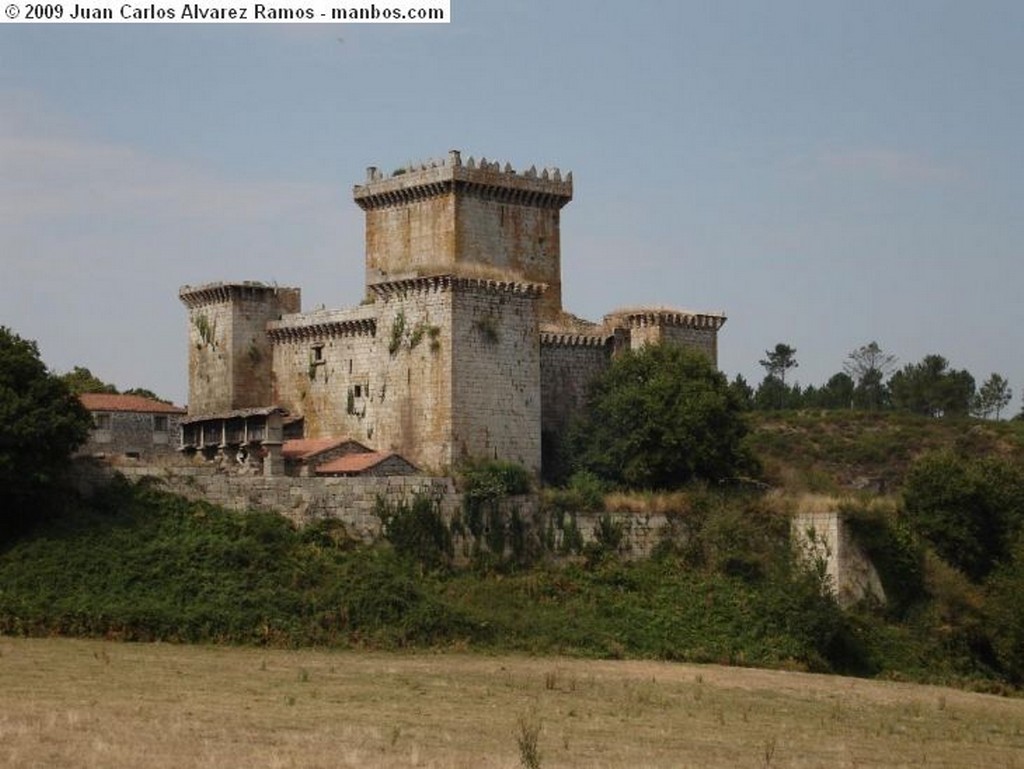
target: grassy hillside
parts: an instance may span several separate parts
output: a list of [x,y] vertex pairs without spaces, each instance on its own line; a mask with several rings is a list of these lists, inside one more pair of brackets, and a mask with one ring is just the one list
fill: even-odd
[[[295,646],[466,646],[492,650],[730,662],[830,671],[850,667],[841,642],[842,618],[831,600],[821,596],[817,575],[797,568],[786,545],[783,521],[752,505],[748,520],[735,516],[707,529],[702,552],[626,564],[591,552],[591,561],[512,570],[493,563],[485,570],[428,569],[385,544],[369,548],[350,544],[339,525],[294,530],[286,520],[273,514],[236,514],[143,487],[113,485],[106,494],[0,553],[0,633],[36,635],[61,634],[143,640],[208,641]],[[735,558],[727,555],[741,522],[754,549]]]
[[756,412],[751,414],[751,431],[747,443],[762,462],[766,479],[771,485],[793,492],[838,493],[866,484],[892,491],[899,488],[912,462],[926,453],[946,449],[972,456],[1002,456],[1024,462],[1024,422],[998,422],[969,419],[932,419],[918,415],[890,412],[829,411],[803,411],[799,412]]
[[[651,559],[629,562],[615,556],[613,527],[566,562],[514,545],[523,525],[515,516],[503,524],[487,513],[488,539],[502,526],[516,556],[503,559],[484,552],[468,567],[452,568],[450,533],[430,509],[391,510],[387,528],[393,541],[368,548],[351,542],[340,522],[326,522],[297,531],[281,516],[257,513],[237,514],[165,494],[150,484],[115,483],[92,500],[69,500],[65,511],[29,536],[0,549],[0,633],[264,645],[280,647],[437,648],[737,664],[947,682],[998,689],[1024,680],[1024,633],[1017,598],[1024,581],[1024,497],[990,466],[980,464],[962,479],[967,496],[924,498],[933,476],[918,474],[919,495],[927,504],[908,518],[898,498],[878,505],[860,495],[850,512],[892,596],[889,606],[862,606],[843,612],[823,590],[823,572],[796,559],[789,541],[789,496],[697,487],[675,494],[665,512],[671,523]],[[1024,463],[1024,425],[929,420],[890,414],[757,414],[750,444],[759,453],[768,481],[788,492],[841,492],[861,478],[882,478],[892,489],[903,483],[915,459],[937,449],[952,448],[962,457],[996,456]],[[1012,508],[989,562],[971,578],[951,567],[960,541],[986,542],[986,532],[961,531],[954,524],[964,501]],[[485,522],[482,509],[458,524],[471,530]],[[955,517],[929,519],[936,508]],[[933,525],[916,532],[915,521]]]

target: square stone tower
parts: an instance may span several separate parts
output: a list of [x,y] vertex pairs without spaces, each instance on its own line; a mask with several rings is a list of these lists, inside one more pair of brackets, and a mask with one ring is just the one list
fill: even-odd
[[520,173],[485,159],[462,161],[460,152],[452,150],[445,160],[399,169],[387,177],[374,167],[367,168],[367,182],[354,188],[354,200],[366,213],[366,285],[424,276],[446,274],[495,280],[542,284],[548,287],[540,301],[540,319],[555,321],[561,313],[560,209],[572,200],[572,173],[563,178],[559,169],[528,170]]
[[188,310],[189,374],[189,414],[193,416],[268,405],[272,402],[272,357],[271,344],[266,332],[267,322],[300,310],[300,289],[283,288],[249,281],[234,283],[220,282],[180,288],[179,297]]

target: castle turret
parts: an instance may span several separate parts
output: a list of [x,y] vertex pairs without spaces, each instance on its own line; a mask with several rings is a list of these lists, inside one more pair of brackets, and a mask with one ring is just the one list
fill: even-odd
[[718,364],[717,333],[727,320],[723,313],[703,313],[663,307],[637,307],[617,310],[604,317],[606,328],[627,330],[629,348],[636,350],[648,344],[663,343],[699,351],[705,354],[714,367]]
[[559,169],[515,171],[509,165],[471,158],[463,162],[459,151],[451,151],[446,159],[401,169],[386,177],[375,167],[368,168],[366,182],[353,188],[355,201],[366,213],[366,286],[421,276],[452,274],[466,277],[545,284],[539,308],[541,319],[557,320],[561,311],[560,209],[572,199],[572,173],[563,177]]
[[273,402],[272,355],[266,328],[268,321],[277,320],[282,314],[298,312],[300,308],[300,290],[296,288],[281,288],[256,282],[225,283],[217,282],[196,287],[183,286],[178,296],[188,310],[189,336],[189,414],[195,416],[246,408],[270,406]]

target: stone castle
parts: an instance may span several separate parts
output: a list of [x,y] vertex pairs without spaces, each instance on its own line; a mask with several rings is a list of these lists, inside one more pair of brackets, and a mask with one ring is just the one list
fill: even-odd
[[444,159],[403,169],[387,176],[372,166],[353,197],[365,214],[365,299],[358,307],[301,312],[300,289],[247,281],[183,287],[178,293],[189,314],[189,402],[181,436],[184,450],[262,457],[265,474],[282,473],[281,448],[286,439],[348,439],[383,455],[397,454],[422,471],[443,475],[466,459],[499,459],[519,463],[535,473],[541,471],[543,438],[559,435],[582,403],[587,385],[619,351],[661,341],[699,349],[717,364],[717,335],[725,316],[648,306],[615,311],[598,323],[581,320],[562,308],[560,214],[573,195],[573,176],[554,169],[518,171],[485,159],[464,161],[457,150]]

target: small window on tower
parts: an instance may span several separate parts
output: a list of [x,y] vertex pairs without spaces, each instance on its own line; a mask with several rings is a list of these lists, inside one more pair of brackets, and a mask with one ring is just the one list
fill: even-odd
[[324,360],[323,355],[323,345],[321,344],[319,345],[314,345],[312,348],[312,359],[313,363],[323,363]]
[[358,384],[354,386],[354,397],[358,398],[362,397],[362,386]]

